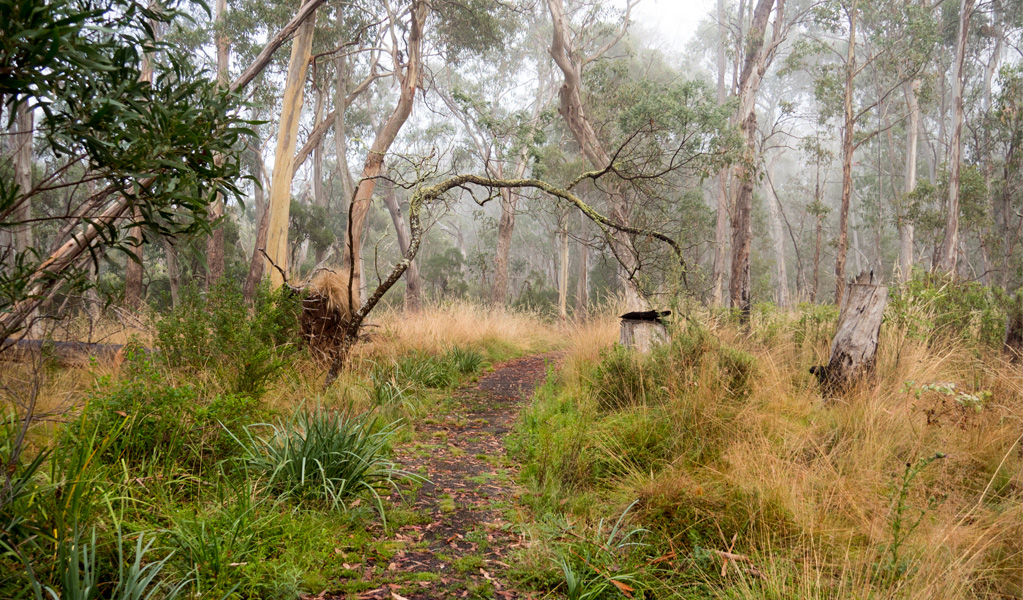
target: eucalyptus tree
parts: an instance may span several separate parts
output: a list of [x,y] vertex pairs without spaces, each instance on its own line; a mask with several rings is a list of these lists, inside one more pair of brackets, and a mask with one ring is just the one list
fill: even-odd
[[[841,304],[844,292],[849,238],[850,209],[854,183],[853,175],[854,157],[856,150],[886,129],[878,111],[892,105],[887,101],[907,82],[911,82],[921,72],[930,56],[929,46],[935,44],[934,23],[929,12],[899,1],[869,0],[839,0],[817,5],[813,12],[815,27],[802,38],[791,64],[802,64],[816,77],[815,92],[821,120],[841,123],[841,143],[842,186],[839,207],[839,223],[835,269],[836,303]],[[878,125],[862,133],[857,130],[870,120]],[[892,35],[901,31],[906,35]]]
[[[523,177],[536,153],[536,145],[544,139],[545,112],[553,94],[549,65],[540,54],[542,43],[539,37],[543,31],[534,25],[521,28],[527,33],[515,37],[501,52],[491,53],[490,60],[477,60],[464,64],[458,69],[449,65],[434,77],[436,91],[452,114],[462,125],[466,136],[488,175],[497,179]],[[502,188],[494,267],[493,283],[489,293],[491,303],[503,304],[507,301],[509,258],[520,197],[518,190]],[[528,82],[509,84],[519,78],[523,78],[525,65],[536,74],[529,73]],[[522,89],[534,89],[533,94],[523,94]]]
[[[273,37],[257,62],[227,90],[221,90],[176,47],[156,39],[152,23],[173,23],[182,15],[176,4],[153,10],[132,2],[115,0],[98,9],[90,2],[64,0],[41,5],[20,0],[2,0],[0,11],[7,17],[0,55],[0,95],[9,99],[15,111],[24,104],[41,117],[35,129],[54,166],[28,189],[0,183],[0,229],[19,228],[28,224],[11,217],[43,196],[61,195],[60,210],[32,220],[56,224],[47,250],[39,243],[23,252],[6,249],[8,267],[0,277],[0,339],[7,339],[31,314],[66,285],[79,289],[88,283],[84,268],[110,250],[129,252],[133,242],[122,226],[124,216],[137,212],[149,235],[173,235],[208,230],[207,210],[218,192],[239,196],[238,142],[247,131],[238,113],[236,92],[249,82],[283,41]],[[144,55],[154,55],[152,84],[141,77]],[[212,160],[219,153],[224,161]]]

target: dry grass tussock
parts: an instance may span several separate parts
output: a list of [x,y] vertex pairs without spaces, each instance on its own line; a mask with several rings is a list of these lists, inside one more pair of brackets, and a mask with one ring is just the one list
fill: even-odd
[[[612,487],[613,496],[629,501],[639,498],[642,519],[675,547],[698,546],[727,550],[732,534],[738,534],[734,551],[749,555],[756,570],[735,569],[713,583],[727,583],[725,597],[762,598],[996,598],[1023,597],[1023,370],[992,351],[953,343],[940,344],[911,339],[899,331],[883,328],[876,377],[840,397],[822,398],[807,368],[826,361],[829,337],[807,332],[796,316],[781,316],[770,329],[756,325],[751,334],[727,324],[699,328],[704,341],[675,344],[668,355],[638,368],[672,373],[658,380],[665,394],[644,400],[649,406],[619,409],[637,414],[653,408],[668,416],[669,451],[657,464],[635,463]],[[597,319],[573,332],[566,364],[566,383],[570,388],[617,338],[612,320]],[[741,393],[722,385],[724,356],[736,351],[752,358],[754,373]],[[637,451],[596,439],[593,447],[614,452]],[[693,364],[694,350],[718,349]],[[693,340],[692,330],[675,335]]]
[[455,346],[477,348],[489,354],[492,359],[549,350],[562,345],[563,334],[557,327],[533,313],[503,307],[491,306],[469,301],[457,301],[428,305],[415,312],[387,308],[373,313],[371,320],[375,328],[370,328],[370,342],[359,349],[364,356],[389,358],[413,351],[440,353]]

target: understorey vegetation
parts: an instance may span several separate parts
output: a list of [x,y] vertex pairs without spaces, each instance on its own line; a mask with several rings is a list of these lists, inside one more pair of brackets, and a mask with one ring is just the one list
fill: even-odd
[[991,319],[1004,323],[1004,308],[991,289],[920,281],[904,289],[886,312],[875,375],[838,397],[824,395],[808,367],[826,361],[836,316],[810,306],[792,313],[758,305],[748,330],[735,327],[732,315],[693,310],[672,324],[672,342],[643,357],[611,345],[618,333],[614,321],[595,321],[572,338],[563,370],[551,371],[530,408],[524,410],[509,450],[522,464],[523,500],[532,515],[524,527],[534,544],[520,552],[517,575],[527,584],[578,598],[927,598],[1017,597],[1023,590],[1023,454],[1020,443],[1023,390],[1018,367],[1003,354],[1002,337],[983,334]]
[[[298,334],[298,297],[261,288],[249,313],[236,290],[223,285],[208,293],[187,291],[179,308],[128,339],[119,368],[94,361],[83,368],[63,365],[44,355],[34,364],[2,363],[6,411],[0,441],[5,470],[0,507],[0,596],[76,600],[99,598],[289,598],[326,589],[361,591],[374,585],[343,566],[386,558],[396,550],[385,539],[399,527],[423,518],[403,505],[403,497],[426,479],[420,472],[406,472],[392,461],[392,446],[410,437],[409,421],[441,411],[451,390],[477,375],[493,361],[543,347],[543,337],[527,334],[528,315],[483,316],[480,307],[440,307],[411,321],[384,318],[375,341],[360,349],[356,366],[325,393],[317,382],[321,375]],[[24,436],[17,408],[32,402],[34,419]],[[518,327],[523,337],[496,337],[494,332]],[[440,326],[443,334],[423,333]]]

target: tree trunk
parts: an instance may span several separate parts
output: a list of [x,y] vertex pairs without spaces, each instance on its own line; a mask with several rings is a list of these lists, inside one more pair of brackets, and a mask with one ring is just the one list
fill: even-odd
[[[553,38],[550,53],[563,74],[564,80],[559,92],[559,113],[563,118],[587,161],[597,169],[607,168],[611,163],[611,158],[597,137],[587,116],[581,98],[583,61],[576,55],[565,18],[562,0],[547,0],[553,24]],[[619,264],[619,278],[623,287],[627,310],[640,310],[649,308],[637,281],[638,260],[632,243],[628,236],[618,233],[609,240]],[[617,184],[613,182],[607,185],[609,210],[611,218],[617,223],[628,226],[630,220],[628,207],[624,194]]]
[[[226,0],[217,0],[215,21],[217,57],[217,66],[218,86],[225,89],[229,84],[230,40],[225,30],[225,25],[227,6]],[[207,244],[207,270],[205,284],[207,289],[216,284],[223,276],[225,259],[224,254],[224,227],[222,222],[215,225]],[[218,193],[216,200],[211,208],[210,216],[211,220],[221,219],[225,214],[225,202],[223,193]],[[223,157],[218,155],[217,161],[222,163]]]
[[855,281],[850,283],[846,300],[841,309],[836,332],[832,342],[830,359],[827,367],[815,367],[810,371],[815,374],[827,391],[840,391],[874,370],[880,329],[883,315],[888,299],[888,287],[874,283],[872,276],[862,273]]
[[271,282],[275,289],[285,284],[284,276],[288,269],[288,232],[294,157],[298,127],[301,115],[307,68],[310,59],[315,20],[314,13],[299,29],[293,44],[284,92],[267,214],[268,227],[266,241],[266,251],[269,264],[263,268],[269,270]]
[[[908,109],[907,135],[904,192],[906,197],[914,192],[916,187],[917,161],[920,127],[920,110],[917,94],[921,84],[920,79],[915,79],[904,86]],[[899,267],[898,281],[904,282],[912,278],[912,269],[914,262],[914,224],[906,215],[907,207],[905,201],[898,219],[900,244]]]
[[774,186],[774,168],[779,155],[775,154],[768,163],[765,187],[769,221],[774,252],[774,258],[776,267],[775,272],[778,305],[784,309],[790,304],[786,259],[784,233],[780,216],[780,202]]
[[963,101],[964,67],[970,18],[973,12],[974,0],[960,0],[960,15],[955,57],[953,67],[953,108],[952,134],[950,142],[948,196],[945,237],[939,258],[939,268],[945,273],[956,276],[959,241],[959,214],[960,210],[959,191],[962,148],[962,130],[964,118]]
[[[343,265],[351,271],[350,291],[360,294],[363,285],[362,262],[362,237],[377,179],[383,171],[384,157],[411,113],[416,91],[419,85],[423,66],[421,53],[423,29],[428,11],[428,5],[422,0],[412,0],[411,21],[407,44],[407,66],[403,74],[398,74],[400,85],[400,96],[394,110],[377,133],[367,155],[362,173],[349,213],[348,234],[344,247]],[[350,302],[353,307],[358,304]]]
[[823,216],[819,213],[816,217],[816,230],[815,247],[813,269],[813,281],[810,299],[811,304],[816,303],[819,290],[819,278],[822,241],[822,226]]
[[[389,213],[398,238],[400,253],[404,256],[408,251],[410,244],[410,238],[393,185],[390,181],[384,180],[382,185],[386,187],[383,194],[384,201]],[[406,283],[405,300],[405,309],[409,311],[418,311],[421,307],[421,284],[417,261],[412,260],[404,274]]]
[[[510,248],[516,220],[517,205],[519,196],[516,190],[508,189],[501,189],[501,214],[499,222],[497,247],[495,257],[495,269],[494,282],[491,292],[491,304],[505,304],[507,297],[508,271]],[[516,164],[514,174],[515,178],[521,178],[525,171],[528,160],[525,147],[520,154]],[[503,177],[503,168],[500,163],[496,166],[499,179]]]
[[[142,229],[140,225],[133,225],[129,231],[129,237],[133,239],[131,252],[136,256],[133,258],[129,257],[126,262],[126,268],[124,302],[126,306],[133,308],[139,307],[143,299],[143,270],[144,250]],[[138,223],[143,219],[138,207],[132,213],[133,222]]]
[[[243,296],[245,304],[252,304],[256,289],[263,275],[265,261],[259,249],[265,248],[269,224],[268,219],[268,212],[269,206],[264,197],[264,187],[265,173],[262,157],[257,155],[252,165],[252,174],[258,182],[254,187],[254,192],[256,209],[255,220],[255,236],[247,275],[243,288]],[[254,152],[260,152],[257,147]]]
[[844,124],[842,134],[842,182],[839,221],[839,229],[836,258],[835,275],[835,304],[842,307],[845,284],[845,277],[848,243],[848,225],[852,188],[852,166],[855,147],[853,139],[855,125],[853,107],[853,86],[856,69],[856,54],[857,2],[854,0],[849,15],[849,32],[845,71],[844,110]]
[[162,242],[166,258],[167,266],[169,287],[172,303],[172,307],[176,308],[179,304],[180,300],[180,273],[176,249],[168,238],[163,238]]
[[558,286],[558,297],[559,317],[563,322],[567,321],[568,314],[567,309],[569,270],[569,245],[567,225],[564,221],[568,217],[564,214],[558,233],[560,250]]
[[581,210],[579,214],[580,224],[578,249],[579,257],[579,268],[578,272],[575,311],[577,318],[584,319],[588,316],[588,255],[589,249],[585,241],[585,233],[587,226],[587,220],[585,215]]
[[[982,144],[983,168],[985,187],[987,191],[986,204],[990,218],[985,226],[979,231],[984,270],[982,280],[985,285],[992,285],[994,281],[995,262],[991,254],[990,241],[994,239],[995,207],[995,194],[992,188],[992,183],[994,171],[993,151],[990,127],[984,127]],[[984,81],[983,110],[984,118],[989,118],[991,114],[992,102],[992,83],[1001,60],[1003,36],[1002,27],[997,24],[992,27],[993,35],[995,39],[991,55],[985,68]],[[999,18],[1001,10],[1000,2],[994,2],[995,21]]]
[[[14,159],[15,182],[19,189],[21,195],[26,194],[33,188],[32,167],[34,125],[34,113],[28,106],[26,101],[18,106],[16,114],[16,127],[17,133],[12,137],[15,146]],[[31,202],[22,202],[12,216],[15,222],[20,223],[13,231],[13,244],[17,252],[23,253],[33,246],[33,237],[30,222],[31,218]]]
[[[322,137],[313,150],[313,177],[312,188],[314,205],[326,209],[328,205],[323,179],[323,142]],[[323,87],[317,87],[314,114],[314,122],[319,124],[324,109],[326,93]],[[322,262],[327,248],[319,247],[315,251],[315,264],[318,265]]]
[[758,0],[746,37],[745,50],[745,60],[738,85],[739,106],[732,122],[739,126],[745,143],[745,156],[736,169],[733,183],[738,186],[731,217],[732,233],[730,292],[730,301],[732,308],[738,310],[743,322],[748,322],[751,309],[751,288],[750,253],[752,238],[752,200],[756,171],[757,147],[756,143],[757,125],[755,105],[756,95],[767,67],[780,40],[784,13],[784,0],[778,0],[771,44],[766,43],[765,37],[768,21],[776,0]]
[[[726,265],[726,257],[729,232],[729,221],[728,168],[723,166],[718,172],[715,186],[716,212],[715,241],[712,277],[713,281],[712,290],[712,306],[721,307],[723,303],[723,284]],[[719,105],[723,105],[727,99],[727,95],[725,87],[726,67],[726,54],[725,50],[726,30],[724,0],[717,0],[717,12],[719,41],[717,51],[717,67],[718,71],[717,88],[717,100]]]

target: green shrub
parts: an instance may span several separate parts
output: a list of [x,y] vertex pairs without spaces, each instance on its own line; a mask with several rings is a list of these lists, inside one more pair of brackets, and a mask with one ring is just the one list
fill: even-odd
[[240,292],[233,284],[224,281],[204,296],[194,287],[184,291],[179,306],[157,323],[157,360],[168,368],[197,376],[211,374],[221,390],[231,394],[259,397],[270,380],[288,366],[301,347],[297,316],[302,304],[286,287],[272,292],[266,284],[258,289],[251,314]]
[[84,421],[103,430],[119,430],[119,434],[106,448],[102,456],[108,462],[124,460],[131,465],[155,460],[188,466],[208,465],[231,455],[237,450],[229,432],[238,432],[246,425],[263,417],[260,401],[248,396],[228,393],[206,394],[196,385],[174,383],[145,353],[128,351],[129,376],[121,380],[101,379],[96,390],[88,401],[82,417]]
[[398,469],[385,456],[390,438],[395,432],[394,424],[378,427],[375,419],[369,414],[358,415],[322,410],[311,411],[299,410],[291,420],[269,426],[269,435],[262,436],[255,433],[259,426],[245,428],[245,434],[237,440],[242,447],[244,464],[252,472],[267,478],[270,486],[285,494],[301,497],[313,496],[326,500],[333,509],[344,508],[349,500],[365,491],[372,495],[382,516],[383,511],[378,489],[387,485],[394,486],[397,478],[413,476]]
[[1005,309],[994,290],[979,283],[967,281],[951,281],[945,278],[928,274],[924,274],[913,278],[892,294],[885,316],[887,321],[905,330],[909,337],[932,342],[952,340],[1001,348],[1004,337],[1006,318]]

